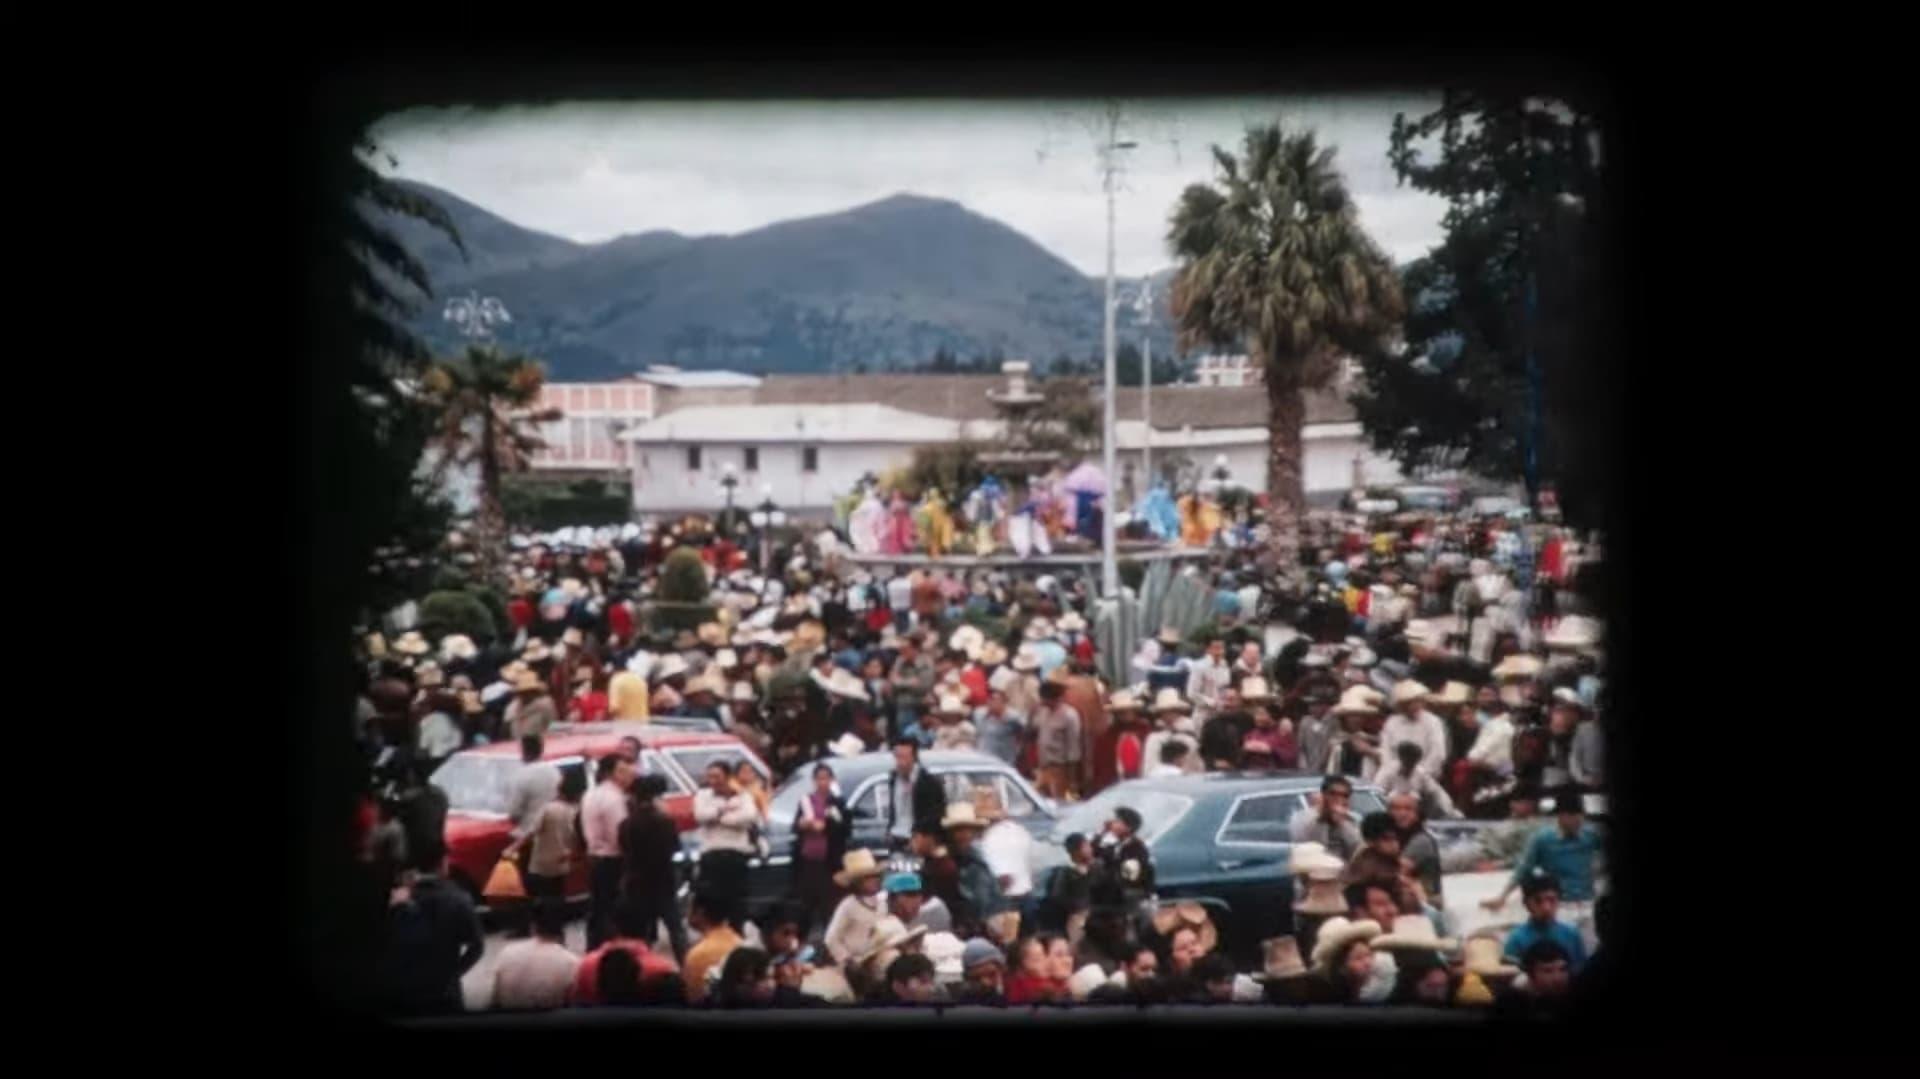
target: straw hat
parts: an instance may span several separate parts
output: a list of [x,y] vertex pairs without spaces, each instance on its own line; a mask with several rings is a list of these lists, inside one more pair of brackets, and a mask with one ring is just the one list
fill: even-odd
[[1011,666],[1017,671],[1024,672],[1036,671],[1041,667],[1039,655],[1028,646],[1023,645],[1013,659]]
[[1156,695],[1151,710],[1156,714],[1167,712],[1191,712],[1191,705],[1181,697],[1179,691],[1171,687],[1163,687]]
[[884,875],[886,868],[877,861],[872,851],[864,848],[846,852],[843,856],[843,868],[832,876],[835,884],[841,887],[850,887],[855,881],[871,877],[879,877]]
[[1322,844],[1315,842],[1299,842],[1292,845],[1289,854],[1288,871],[1290,875],[1303,876],[1318,871],[1339,871],[1345,869],[1345,862],[1329,853]]
[[733,669],[740,666],[739,654],[734,648],[728,647],[719,649],[715,657],[714,667],[723,670]]
[[1365,669],[1374,666],[1378,661],[1377,655],[1371,650],[1364,646],[1360,646],[1350,653],[1347,660],[1349,666],[1353,668]]
[[1202,954],[1212,952],[1218,943],[1218,932],[1211,920],[1205,907],[1193,901],[1183,901],[1161,907],[1152,914],[1152,924],[1158,936],[1168,939],[1182,926],[1196,930]]
[[943,694],[939,698],[938,705],[934,711],[934,715],[966,717],[970,712],[965,700],[958,696]]
[[1600,625],[1594,620],[1585,616],[1569,615],[1560,620],[1553,628],[1543,635],[1542,641],[1550,651],[1582,651],[1594,649],[1600,641]]
[[1457,681],[1447,681],[1439,695],[1431,698],[1430,703],[1442,705],[1457,705],[1469,703],[1472,699],[1472,691],[1465,683]]
[[1342,695],[1339,702],[1332,711],[1337,715],[1361,715],[1376,714],[1380,712],[1383,695],[1369,686],[1357,685],[1348,688]]
[[439,666],[430,660],[420,663],[414,670],[416,686],[420,688],[432,688],[444,685],[444,675]]
[[1540,662],[1540,657],[1533,657],[1524,653],[1514,653],[1494,666],[1494,678],[1533,678],[1539,674],[1544,662]]
[[477,656],[479,650],[471,638],[463,634],[451,634],[441,640],[441,655],[444,660],[468,660]]
[[745,680],[734,682],[729,695],[730,700],[737,703],[749,703],[757,701],[757,693],[752,682]]
[[1307,875],[1307,891],[1295,899],[1293,909],[1296,913],[1314,915],[1335,915],[1347,913],[1348,909],[1340,879],[1340,870],[1317,870]]
[[1179,646],[1182,642],[1182,638],[1177,628],[1170,625],[1164,625],[1155,639],[1159,644],[1170,646]]
[[424,637],[417,631],[409,630],[396,640],[393,645],[393,650],[403,655],[415,656],[427,654],[432,649]]
[[514,693],[538,693],[547,691],[548,687],[544,680],[536,673],[531,671],[523,671],[514,684]]
[[1496,937],[1486,936],[1471,936],[1464,941],[1463,952],[1463,966],[1467,972],[1484,978],[1493,977],[1503,978],[1516,976],[1521,973],[1520,969],[1507,963],[1504,958],[1502,941]]
[[578,648],[584,646],[584,636],[579,627],[569,627],[562,633],[561,642],[569,648]]
[[859,737],[851,732],[847,732],[828,746],[829,751],[834,755],[843,757],[856,756],[866,752],[865,744]]
[[941,829],[968,828],[984,829],[988,822],[982,819],[972,801],[950,803],[945,814],[940,823]]
[[1370,919],[1351,921],[1341,916],[1334,916],[1320,927],[1312,955],[1313,965],[1324,970],[1331,968],[1335,955],[1348,944],[1355,941],[1371,941],[1381,935],[1382,930],[1378,923]]
[[909,929],[899,918],[890,915],[879,920],[873,931],[872,944],[863,952],[856,956],[856,962],[866,964],[887,952],[896,950],[926,935],[929,929],[923,925]]
[[728,687],[715,668],[710,667],[688,682],[683,692],[688,698],[697,693],[709,693],[719,697],[726,695]]
[[1410,679],[1394,684],[1391,696],[1391,701],[1394,706],[1398,707],[1404,704],[1425,701],[1429,696],[1429,692],[1424,685],[1416,681]]
[[1405,638],[1410,645],[1435,650],[1442,650],[1445,646],[1445,633],[1434,622],[1424,619],[1415,619],[1408,622],[1405,629]]
[[1495,998],[1479,974],[1469,971],[1463,977],[1453,999],[1454,1005],[1467,1007],[1482,1006],[1489,1006],[1495,1003]]
[[1301,977],[1310,973],[1301,956],[1297,939],[1291,935],[1262,941],[1263,959],[1263,971],[1252,976],[1257,981],[1277,981]]
[[655,665],[652,675],[653,681],[661,681],[679,675],[685,674],[689,667],[684,657],[677,652],[670,652]]
[[1084,632],[1089,626],[1082,615],[1076,611],[1068,611],[1060,617],[1058,624],[1058,629],[1067,632]]
[[1144,706],[1140,698],[1128,689],[1121,689],[1112,693],[1108,702],[1108,712],[1113,713],[1136,712],[1143,710]]
[[1431,920],[1423,914],[1396,916],[1390,932],[1375,939],[1372,944],[1375,948],[1447,952],[1453,951],[1458,945],[1457,939],[1439,937],[1435,932]]
[[955,630],[950,637],[948,642],[951,649],[967,654],[971,658],[977,658],[986,642],[985,634],[977,627],[970,625],[964,625]]
[[865,684],[857,677],[843,668],[836,667],[828,678],[825,687],[830,693],[856,700],[866,701],[870,698]]
[[1249,676],[1242,681],[1239,693],[1242,700],[1248,702],[1259,702],[1271,700],[1273,696],[1270,685],[1265,678],[1258,676]]
[[726,644],[726,638],[724,629],[719,622],[705,622],[698,626],[695,633],[696,640],[701,644],[718,649]]
[[989,640],[982,645],[977,656],[973,657],[982,665],[988,667],[998,666],[1007,662],[1008,654],[1004,646],[998,642]]
[[1023,632],[1024,639],[1028,641],[1040,641],[1053,637],[1055,632],[1052,623],[1044,617],[1036,617],[1029,621]]
[[552,658],[552,653],[544,641],[536,638],[528,644],[522,653],[521,658],[528,663],[536,663]]

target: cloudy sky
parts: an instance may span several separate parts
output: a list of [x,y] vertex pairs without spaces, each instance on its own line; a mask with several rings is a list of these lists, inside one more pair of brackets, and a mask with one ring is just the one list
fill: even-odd
[[[785,219],[836,212],[903,192],[946,198],[1012,226],[1091,275],[1104,272],[1105,221],[1097,147],[1105,115],[1100,102],[967,103],[905,101],[893,103],[659,103],[411,112],[389,117],[374,130],[382,171],[444,188],[517,224],[587,243],[660,228],[693,235],[737,233]],[[1415,257],[1440,240],[1441,201],[1397,186],[1385,156],[1394,113],[1420,113],[1438,101],[1437,95],[1124,102],[1121,138],[1135,140],[1117,199],[1116,264],[1122,275],[1146,274],[1172,264],[1164,243],[1167,215],[1183,186],[1212,176],[1211,144],[1236,147],[1247,124],[1273,120],[1312,128],[1338,149],[1336,160],[1359,204],[1363,224],[1397,262]]]

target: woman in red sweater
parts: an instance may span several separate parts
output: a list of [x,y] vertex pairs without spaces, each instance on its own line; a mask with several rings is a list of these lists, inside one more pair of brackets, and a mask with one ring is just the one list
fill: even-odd
[[1055,934],[1042,934],[1021,940],[1016,947],[1016,973],[1006,981],[1006,996],[1009,1004],[1064,1002],[1071,999],[1069,981],[1072,971],[1072,950],[1065,937]]

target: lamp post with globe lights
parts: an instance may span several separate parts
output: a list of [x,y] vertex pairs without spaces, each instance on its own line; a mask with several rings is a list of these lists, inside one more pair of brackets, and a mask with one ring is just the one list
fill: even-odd
[[723,536],[732,528],[734,513],[734,492],[741,482],[735,466],[730,462],[723,467],[723,475],[719,482],[724,491],[725,503],[720,525],[715,531]]
[[760,567],[763,578],[768,572],[771,548],[771,532],[773,528],[782,527],[786,522],[786,514],[776,506],[772,499],[772,486],[765,483],[762,487],[763,500],[750,514],[749,520],[759,534]]

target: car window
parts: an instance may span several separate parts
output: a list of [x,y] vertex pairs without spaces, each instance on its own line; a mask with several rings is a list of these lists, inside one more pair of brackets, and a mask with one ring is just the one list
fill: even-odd
[[1002,800],[1008,814],[1015,817],[1023,817],[1037,815],[1042,811],[1026,794],[1018,783],[1003,774],[997,777],[1002,794]]
[[[691,746],[667,750],[677,764],[696,785],[704,785],[706,767],[715,762],[724,762],[730,770],[736,769],[740,760],[752,760],[741,746],[716,744],[712,745]],[[765,770],[755,763],[753,768],[765,780],[767,776]]]
[[450,810],[473,813],[506,814],[509,805],[511,778],[521,765],[519,759],[475,754],[454,754],[430,776],[430,782],[446,795]]
[[855,818],[883,819],[886,815],[890,802],[890,784],[883,781],[870,783],[855,799],[848,807]]
[[1052,829],[1051,840],[1060,844],[1069,835],[1077,832],[1092,837],[1100,833],[1117,808],[1125,804],[1140,814],[1142,819],[1141,836],[1150,846],[1187,812],[1194,800],[1190,797],[1165,791],[1151,790],[1125,790],[1121,787],[1109,787],[1092,798],[1071,807]]
[[1238,802],[1218,834],[1217,843],[1243,843],[1282,844],[1290,842],[1287,825],[1290,818],[1305,802],[1304,794],[1275,793],[1248,796]]
[[1386,805],[1377,792],[1368,790],[1356,789],[1352,794],[1349,805],[1349,811],[1357,821],[1372,813],[1386,812]]
[[690,792],[686,784],[667,764],[657,753],[649,751],[642,754],[638,769],[642,775],[660,776],[666,780],[669,794],[685,794]]

